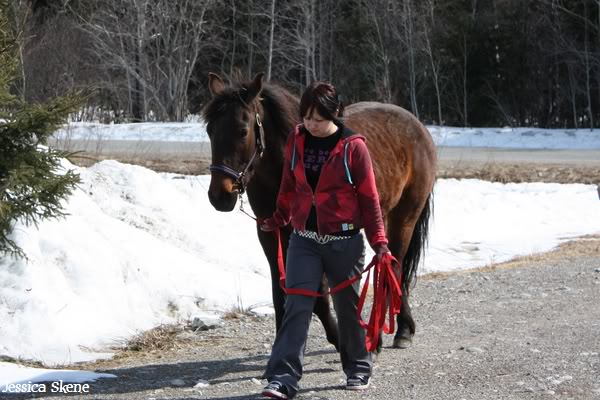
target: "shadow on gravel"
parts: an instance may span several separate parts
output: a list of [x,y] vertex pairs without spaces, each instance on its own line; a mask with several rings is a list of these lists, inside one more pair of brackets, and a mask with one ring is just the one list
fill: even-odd
[[[328,400],[328,397],[322,397],[317,393],[321,392],[337,390],[341,390],[344,388],[340,385],[328,385],[330,386],[314,387],[303,387],[298,394],[298,399],[315,398],[321,400]],[[258,392],[255,394],[251,394],[234,396],[220,397],[210,397],[210,400],[256,400],[262,398]],[[179,399],[182,400],[187,400],[185,399]]]
[[[187,362],[172,364],[154,364],[128,368],[99,370],[95,372],[109,373],[117,376],[117,378],[100,379],[95,382],[90,382],[88,396],[99,398],[98,396],[113,394],[122,394],[170,388],[177,389],[188,389],[192,387],[199,381],[208,381],[213,385],[222,382],[234,382],[240,380],[248,380],[254,378],[261,379],[268,358],[265,354],[240,358],[209,361]],[[39,397],[81,397],[82,393],[51,393],[51,383],[46,383],[46,393],[40,393]],[[8,398],[12,400],[31,399],[33,393],[25,394],[0,395],[0,398]],[[246,373],[243,377],[222,379],[225,374],[230,375],[238,373]],[[232,399],[253,398],[241,396]],[[175,380],[183,381],[184,385],[178,384]]]
[[306,353],[305,356],[306,357],[322,355],[335,354],[338,352],[335,349],[331,348],[332,349],[327,349],[311,351]]

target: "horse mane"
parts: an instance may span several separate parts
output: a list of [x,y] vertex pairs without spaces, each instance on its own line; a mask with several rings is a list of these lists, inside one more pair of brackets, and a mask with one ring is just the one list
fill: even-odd
[[[298,114],[299,99],[284,87],[273,83],[263,83],[263,87],[259,96],[261,105],[269,118],[271,127],[270,131],[277,135],[281,135],[285,139],[296,124],[300,122]],[[247,89],[250,84],[237,81],[233,81],[207,104],[202,111],[203,120],[208,123],[224,112],[229,107],[242,104],[242,100],[239,93]]]
[[299,108],[299,98],[295,96],[285,88],[277,84],[267,83],[263,88],[260,96],[262,99],[261,103],[263,107],[269,114],[274,131],[282,134],[285,140],[296,124],[300,123]]

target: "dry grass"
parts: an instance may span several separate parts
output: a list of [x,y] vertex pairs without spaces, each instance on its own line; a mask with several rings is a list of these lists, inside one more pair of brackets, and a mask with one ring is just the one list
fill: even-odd
[[600,184],[600,169],[596,166],[577,166],[554,164],[526,163],[520,163],[516,164],[501,162],[489,162],[485,163],[471,162],[456,162],[444,161],[439,164],[437,176],[441,178],[470,179],[478,179],[495,182],[507,183],[511,182],[515,183],[528,182],[563,183]]
[[98,162],[105,160],[115,160],[122,163],[139,165],[157,172],[164,172],[189,175],[194,175],[209,174],[210,159],[201,157],[195,158],[174,156],[164,157],[157,157],[150,155],[138,154],[112,153],[105,152],[99,153],[80,152],[69,159],[73,164],[84,167],[88,167]]
[[129,339],[124,347],[124,351],[141,352],[148,352],[162,350],[168,350],[173,349],[179,346],[179,342],[176,337],[183,331],[182,326],[174,324],[162,324],[150,330],[142,332]]
[[15,358],[8,356],[4,355],[0,355],[0,362],[12,363],[26,367],[37,368],[46,368],[46,367],[42,361],[37,361],[20,358]]
[[246,316],[250,316],[252,315],[249,310],[244,310],[240,309],[236,308],[231,309],[224,312],[222,318],[226,320],[237,320],[241,319]]

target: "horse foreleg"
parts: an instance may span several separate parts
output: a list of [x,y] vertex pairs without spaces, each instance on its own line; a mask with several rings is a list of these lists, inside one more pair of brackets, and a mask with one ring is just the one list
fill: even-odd
[[[280,286],[279,280],[278,251],[279,244],[276,239],[276,236],[269,232],[263,232],[257,226],[257,235],[260,243],[269,265],[271,277],[271,283],[273,306],[275,311],[276,329],[276,333],[280,329],[283,320],[284,310],[285,295]],[[289,240],[289,234],[286,230],[281,230],[281,242],[284,258],[287,253],[287,248]]]
[[271,277],[272,293],[273,305],[275,312],[276,328],[276,332],[278,332],[282,324],[284,312],[284,307],[285,297],[284,293],[280,287],[279,282],[279,276],[278,272],[274,274],[272,265],[273,264],[269,263],[271,267]]
[[[322,323],[326,334],[327,341],[333,345],[339,352],[339,342],[338,335],[339,335],[337,322],[333,315],[330,305],[330,296],[325,296],[316,298],[315,305],[313,311]],[[325,275],[323,275],[321,286],[321,291],[327,290],[328,284]]]

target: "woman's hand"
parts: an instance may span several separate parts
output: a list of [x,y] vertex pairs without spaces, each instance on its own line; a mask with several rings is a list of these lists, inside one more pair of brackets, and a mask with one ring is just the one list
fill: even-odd
[[390,250],[389,249],[386,244],[382,244],[378,245],[376,250],[376,254],[378,261],[381,261],[384,255],[387,254],[391,254]]
[[267,218],[260,226],[261,231],[270,232],[275,230],[279,227],[278,226],[273,218]]

